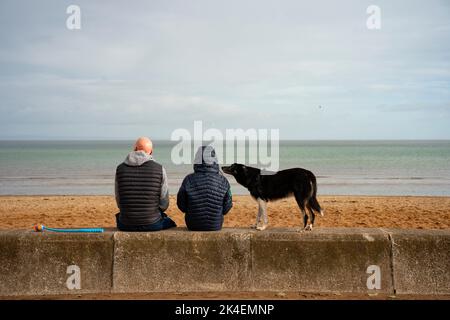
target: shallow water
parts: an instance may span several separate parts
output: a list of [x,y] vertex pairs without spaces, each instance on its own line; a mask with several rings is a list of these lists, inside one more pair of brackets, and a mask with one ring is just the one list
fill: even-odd
[[[366,195],[450,195],[450,141],[281,141],[280,146],[280,168],[300,167],[308,169],[315,173],[318,178],[319,194]],[[116,166],[123,160],[130,149],[132,141],[0,141],[0,195],[65,194],[95,194],[104,195],[113,194],[113,183]],[[184,176],[193,170],[191,165],[175,165],[171,160],[171,151],[175,143],[168,141],[155,141],[154,146],[154,156],[157,161],[164,165],[167,171],[171,193],[176,193]],[[247,190],[237,185],[233,177],[228,177],[234,194],[246,194]]]

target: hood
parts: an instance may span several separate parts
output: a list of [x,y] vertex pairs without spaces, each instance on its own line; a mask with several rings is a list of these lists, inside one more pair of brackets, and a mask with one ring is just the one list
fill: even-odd
[[153,160],[153,159],[152,155],[148,154],[143,151],[133,151],[129,153],[124,161],[125,164],[129,166],[139,166],[148,161]]
[[209,145],[207,146],[203,146],[198,149],[194,161],[194,172],[219,172],[219,166],[216,154],[214,148]]

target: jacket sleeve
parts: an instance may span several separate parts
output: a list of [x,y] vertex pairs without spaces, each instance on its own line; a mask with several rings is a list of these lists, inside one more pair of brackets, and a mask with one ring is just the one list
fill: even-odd
[[187,211],[188,205],[188,198],[186,190],[187,178],[188,177],[185,177],[179,190],[177,196],[177,205],[180,210],[184,213],[188,212]]
[[232,207],[232,195],[230,186],[228,182],[229,181],[226,181],[228,188],[228,189],[224,197],[223,204],[223,215],[225,215],[229,212]]
[[119,209],[120,211],[119,191],[117,179],[117,175],[116,173],[115,180],[115,198],[117,206]]
[[159,207],[162,212],[166,211],[169,205],[169,191],[168,187],[167,176],[166,172],[164,168],[162,168],[162,174],[161,191],[160,196]]

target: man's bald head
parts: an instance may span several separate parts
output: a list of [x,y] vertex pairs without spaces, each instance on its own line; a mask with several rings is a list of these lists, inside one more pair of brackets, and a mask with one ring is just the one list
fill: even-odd
[[148,154],[152,154],[153,149],[153,145],[151,140],[147,137],[141,137],[137,139],[137,140],[134,147],[134,151],[143,151],[147,153]]

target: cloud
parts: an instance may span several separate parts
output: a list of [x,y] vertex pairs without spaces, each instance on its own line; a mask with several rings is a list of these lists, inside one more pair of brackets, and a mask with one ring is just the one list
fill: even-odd
[[[20,136],[25,132],[43,137],[113,137],[135,134],[151,127],[159,138],[168,138],[174,128],[192,126],[193,120],[202,120],[210,126],[249,128],[261,127],[280,128],[281,138],[371,138],[381,136],[381,132],[392,132],[391,138],[406,137],[422,137],[450,138],[450,130],[441,119],[449,101],[450,69],[450,10],[447,2],[435,0],[427,3],[427,10],[423,10],[421,1],[378,1],[382,11],[382,30],[370,31],[365,27],[367,2],[355,1],[343,2],[318,1],[313,4],[296,0],[274,1],[177,1],[136,1],[133,6],[121,1],[104,3],[80,0],[83,28],[79,31],[70,31],[65,28],[67,2],[49,1],[30,2],[5,0],[0,3],[0,94],[1,98],[0,139]],[[412,128],[421,121],[409,115],[412,110],[418,113],[425,113],[433,125],[424,124],[420,132]],[[397,130],[380,129],[388,112],[398,126]]]

